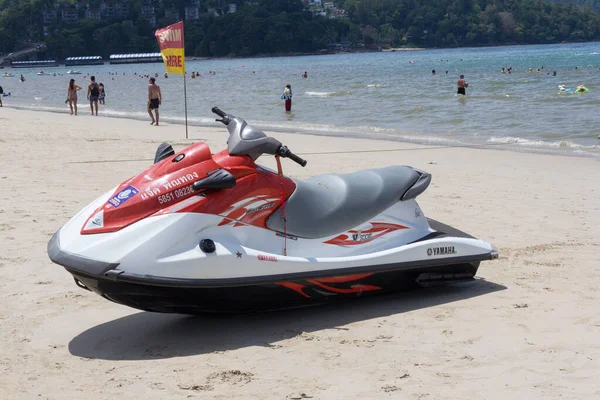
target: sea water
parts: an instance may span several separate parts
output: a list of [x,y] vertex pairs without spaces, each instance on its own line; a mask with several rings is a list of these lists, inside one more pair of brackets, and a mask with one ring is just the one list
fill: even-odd
[[[214,125],[214,116],[209,110],[215,105],[263,129],[396,140],[428,144],[493,146],[515,150],[543,151],[600,158],[600,132],[598,128],[600,99],[600,43],[448,49],[242,59],[212,59],[187,62],[187,103],[189,123],[193,125]],[[83,117],[90,113],[85,96],[90,74],[106,87],[106,105],[100,105],[100,115],[144,119],[149,119],[146,109],[148,79],[139,75],[158,75],[157,81],[162,91],[161,120],[182,123],[184,115],[183,76],[172,75],[165,79],[163,65],[157,64],[114,65],[2,70],[15,74],[14,78],[0,78],[0,83],[12,96],[4,99],[6,105],[37,110],[69,112],[65,102],[69,78],[84,88],[79,97],[79,111]],[[291,84],[293,93],[292,113],[285,113],[281,95],[285,84]],[[456,94],[458,74],[464,74],[469,85],[465,97]],[[588,94],[559,93],[559,84],[571,89],[584,84],[589,90]],[[68,69],[79,70],[83,75],[66,75]],[[512,74],[501,74],[501,67],[512,68]],[[189,73],[200,72],[200,77],[191,80]],[[55,75],[37,76],[40,70]],[[20,73],[27,79],[19,83]],[[306,70],[309,78],[301,78]]]

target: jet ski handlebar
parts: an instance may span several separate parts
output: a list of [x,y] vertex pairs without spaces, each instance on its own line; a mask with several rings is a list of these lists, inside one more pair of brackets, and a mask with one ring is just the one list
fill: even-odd
[[221,122],[225,125],[228,125],[230,121],[229,115],[215,106],[216,107],[212,107],[211,111],[221,117],[220,121],[218,118],[216,121]]
[[278,150],[277,152],[279,156],[290,159],[303,167],[307,166],[307,161],[298,156],[293,153],[284,145],[282,145]]
[[[290,159],[303,167],[307,166],[307,161],[296,155],[289,150],[287,146],[281,144],[273,138],[268,138],[268,140],[272,140],[271,145],[274,143],[279,145],[274,153],[275,148],[271,146],[271,150],[264,154],[275,154],[275,153],[281,157]],[[221,122],[225,125],[229,125],[235,117],[226,113],[217,107],[212,107],[211,111],[222,118],[215,121]],[[258,133],[266,140],[265,134],[261,132]],[[231,152],[231,146],[230,149],[230,154],[236,154]],[[231,135],[231,127],[229,127]],[[261,154],[259,154],[254,158],[256,158]]]

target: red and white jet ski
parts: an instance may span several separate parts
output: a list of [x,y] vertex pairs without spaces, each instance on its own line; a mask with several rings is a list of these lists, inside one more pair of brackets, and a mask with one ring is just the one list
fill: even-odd
[[[499,255],[494,245],[427,218],[415,200],[430,184],[431,175],[407,166],[397,166],[361,171],[346,175],[325,174],[301,181],[282,175],[280,159],[288,158],[303,166],[307,163],[275,139],[215,107],[211,110],[220,116],[229,131],[228,149],[212,155],[206,143],[196,143],[176,154],[168,143],[160,145],[153,165],[95,200],[67,222],[50,240],[48,250],[50,259],[70,271],[79,286],[93,291],[111,301],[147,311],[183,313],[236,312],[299,307],[414,287],[473,279],[481,261],[495,259]],[[275,155],[280,171],[272,171],[254,163],[263,154]]]

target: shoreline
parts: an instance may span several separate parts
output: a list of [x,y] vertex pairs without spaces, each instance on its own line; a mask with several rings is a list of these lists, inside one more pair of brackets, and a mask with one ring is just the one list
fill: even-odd
[[[571,42],[565,41],[557,43],[553,43],[521,44],[517,43],[495,44],[488,44],[476,46],[440,47],[416,47],[412,46],[402,47],[396,47],[373,49],[348,49],[344,51],[330,51],[324,48],[320,51],[304,52],[266,53],[260,53],[252,55],[242,56],[233,55],[221,57],[191,56],[186,56],[186,61],[226,60],[241,59],[270,58],[311,56],[364,53],[392,52],[413,51],[441,50],[456,49],[477,49],[486,48],[509,47],[544,46],[571,44],[600,43],[597,39],[593,41],[583,41]],[[31,69],[36,67],[26,68],[14,68],[6,64],[1,64],[0,69],[8,68],[20,70],[27,69]],[[64,66],[64,61],[55,66],[47,66],[43,68],[50,68]],[[90,67],[95,65],[81,65],[81,67]],[[107,61],[102,65],[108,65]],[[143,63],[131,63],[134,64],[145,64]],[[74,68],[80,66],[73,66]]]
[[[545,147],[539,147],[523,145],[519,140],[530,141],[526,139],[521,139],[517,137],[503,136],[508,140],[496,142],[470,143],[456,140],[452,141],[444,137],[436,138],[435,144],[429,139],[417,140],[416,135],[404,131],[405,136],[388,134],[371,135],[352,130],[338,131],[319,130],[312,128],[271,126],[255,123],[256,127],[265,131],[287,134],[297,134],[322,137],[356,139],[360,139],[422,146],[439,149],[460,148],[487,149],[517,153],[535,154],[600,160],[600,154],[595,154],[579,150],[570,149],[566,145],[561,151],[561,146],[554,146],[554,142],[545,142],[549,145]],[[69,109],[36,109],[26,106],[5,105],[4,107],[27,112],[59,114],[69,115]],[[149,118],[145,115],[138,116],[134,115],[127,116],[121,115],[103,115],[101,111],[99,117],[138,121],[145,121]],[[184,117],[175,117],[161,116],[161,120],[170,125],[186,126]],[[220,126],[215,122],[208,123],[188,120],[188,127],[207,128],[214,128]],[[81,117],[88,117],[87,113],[82,113]],[[253,122],[248,120],[251,125]],[[344,127],[350,129],[353,127]]]

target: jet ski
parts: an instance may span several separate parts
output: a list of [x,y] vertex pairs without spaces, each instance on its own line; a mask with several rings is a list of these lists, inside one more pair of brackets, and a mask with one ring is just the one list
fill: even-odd
[[[473,280],[481,261],[496,259],[499,253],[494,245],[426,217],[415,198],[428,188],[431,174],[408,166],[395,166],[360,171],[345,175],[325,174],[300,181],[283,174],[282,161],[289,159],[304,167],[308,163],[277,140],[250,125],[244,120],[214,107],[213,111],[227,128],[229,135],[227,149],[213,154],[205,142],[194,143],[178,153],[166,142],[158,147],[153,165],[110,190],[85,207],[54,234],[48,245],[49,258],[72,274],[77,285],[116,303],[147,311],[190,314],[258,311],[301,307],[412,288]],[[255,164],[261,155],[276,156],[277,171]]]

